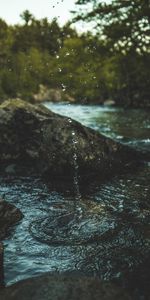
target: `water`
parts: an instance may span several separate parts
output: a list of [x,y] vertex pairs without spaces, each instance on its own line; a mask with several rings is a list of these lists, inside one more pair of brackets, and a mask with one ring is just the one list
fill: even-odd
[[[5,250],[5,280],[7,285],[25,278],[35,276],[48,271],[69,272],[79,272],[87,275],[98,276],[103,279],[116,281],[132,291],[135,300],[147,299],[149,285],[144,285],[149,279],[149,271],[145,272],[149,263],[150,251],[150,203],[149,199],[150,191],[150,164],[146,163],[133,173],[118,176],[106,183],[92,182],[85,187],[79,186],[78,177],[78,159],[76,155],[76,148],[77,138],[73,133],[72,137],[73,149],[72,153],[75,172],[73,188],[53,184],[47,185],[38,178],[33,177],[7,178],[0,178],[0,195],[21,209],[24,215],[23,219],[4,242]],[[128,110],[90,106],[54,104],[45,104],[58,113],[64,114],[108,135],[143,151],[148,152],[150,143],[149,139],[150,121],[149,112],[142,110]],[[79,215],[79,220],[75,217]]]
[[84,125],[92,128],[106,135],[107,136],[134,147],[142,149],[150,152],[150,117],[149,110],[135,109],[126,109],[111,107],[100,106],[94,105],[91,106],[87,105],[59,104],[49,103],[45,103],[45,106],[57,113],[70,117],[80,122]]
[[[78,158],[77,151],[78,137],[77,137],[75,132],[72,129],[72,141],[71,139],[72,147],[72,160],[74,172],[73,183],[75,195],[75,208],[74,210],[77,217],[77,218],[80,217],[80,213],[82,216],[82,210],[80,206],[80,200],[82,199],[79,187],[79,182],[78,165]],[[67,121],[70,123],[72,123],[72,120],[70,119]]]

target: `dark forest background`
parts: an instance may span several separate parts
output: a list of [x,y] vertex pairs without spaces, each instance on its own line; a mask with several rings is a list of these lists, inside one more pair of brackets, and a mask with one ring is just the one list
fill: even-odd
[[[7,24],[4,20],[0,19],[0,99],[1,103],[4,99],[20,97],[29,101],[33,101],[33,95],[37,93],[41,85],[47,88],[59,90],[69,95],[70,99],[74,99],[78,102],[83,103],[102,103],[107,100],[113,100],[117,105],[124,106],[145,107],[150,105],[150,5],[149,0],[124,1],[116,0],[110,4],[102,3],[99,1],[80,0],[76,2],[77,11],[73,13],[73,19],[61,28],[56,19],[49,22],[47,18],[38,20],[27,10],[21,14],[22,24],[11,26]],[[95,29],[90,32],[82,33],[77,32],[70,23],[81,22],[91,22]]]

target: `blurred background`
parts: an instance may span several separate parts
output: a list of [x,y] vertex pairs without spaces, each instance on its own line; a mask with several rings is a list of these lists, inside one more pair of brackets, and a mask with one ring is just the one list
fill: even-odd
[[131,107],[150,107],[150,6],[149,1],[145,0],[129,0],[125,1],[119,0],[110,1],[80,0],[46,0],[42,1],[28,0],[24,2],[17,0],[12,1],[6,0],[1,4],[0,17],[0,103],[9,98],[22,98],[30,102],[45,101],[54,101],[58,102],[62,101],[92,104],[101,104],[105,103]]

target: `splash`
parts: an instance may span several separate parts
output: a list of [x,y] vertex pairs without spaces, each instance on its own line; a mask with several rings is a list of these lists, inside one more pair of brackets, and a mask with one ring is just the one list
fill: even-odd
[[[74,212],[75,210],[75,216],[76,220],[80,220],[78,219],[82,218],[82,213],[81,200],[82,198],[79,187],[79,175],[78,168],[79,170],[78,161],[77,149],[78,139],[75,132],[73,130],[72,132],[72,149],[73,169],[74,173],[73,177],[74,189],[75,195],[75,199],[74,204],[75,202]],[[70,124],[72,121],[70,118],[69,120]]]
[[48,212],[48,217],[43,217],[31,222],[29,230],[32,236],[39,241],[47,244],[56,246],[63,245],[81,245],[94,243],[100,241],[104,239],[107,240],[107,237],[111,238],[117,229],[117,225],[114,219],[110,214],[106,212],[104,207],[99,205],[97,208],[91,206],[91,204],[87,199],[84,203],[81,199],[82,203],[82,213],[77,211],[73,205],[69,207],[68,203],[62,205],[61,208],[57,206],[57,208],[52,210]]
[[71,130],[71,144],[72,158],[73,178],[74,196],[72,200],[72,206],[70,207],[67,202],[62,205],[58,205],[56,209],[49,210],[48,216],[38,219],[34,221],[30,224],[30,232],[34,238],[41,242],[46,243],[50,245],[79,245],[92,243],[101,240],[105,237],[106,238],[108,233],[112,235],[116,229],[116,225],[113,218],[109,217],[103,206],[99,206],[96,210],[90,208],[91,204],[88,199],[84,200],[80,192],[79,179],[78,151],[78,137],[74,129],[72,129],[72,120],[68,118],[68,122]]

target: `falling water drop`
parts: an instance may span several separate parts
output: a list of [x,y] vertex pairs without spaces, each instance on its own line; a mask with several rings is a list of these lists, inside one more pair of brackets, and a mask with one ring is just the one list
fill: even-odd
[[63,84],[61,84],[62,90],[65,91],[66,90],[66,86]]
[[82,212],[81,203],[80,203],[82,198],[81,195],[79,187],[79,172],[78,157],[77,153],[78,149],[77,150],[78,139],[76,134],[75,131],[72,131],[72,138],[73,156],[73,164],[74,172],[73,179],[75,195],[75,199],[74,203],[75,203],[74,209],[75,213],[75,218],[78,220],[82,218]]

